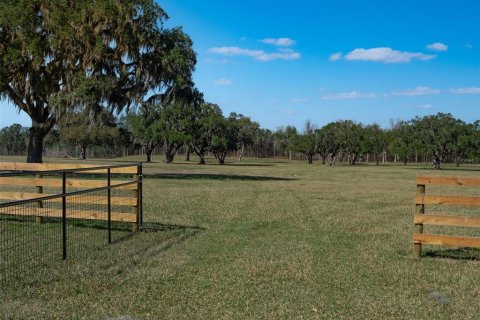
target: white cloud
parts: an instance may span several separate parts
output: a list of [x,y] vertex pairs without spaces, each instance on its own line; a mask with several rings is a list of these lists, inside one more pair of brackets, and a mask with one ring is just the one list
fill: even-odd
[[204,63],[211,64],[226,64],[228,63],[228,59],[227,58],[219,59],[221,60],[207,58],[207,59],[204,60]]
[[295,99],[291,99],[290,102],[290,103],[299,104],[306,103],[308,100],[304,98],[293,98]]
[[283,112],[281,113],[288,115],[292,115],[297,113],[297,110],[295,109],[286,109],[281,111]]
[[296,42],[296,41],[289,38],[267,38],[260,41],[263,43],[278,46],[291,46],[295,44]]
[[428,49],[434,51],[442,51],[440,52],[446,51],[448,50],[448,46],[442,43],[438,42],[430,44],[429,44],[425,47]]
[[256,59],[260,61],[265,62],[278,59],[285,60],[296,60],[300,59],[301,55],[299,53],[295,52],[291,52],[289,53],[265,53],[257,57]]
[[229,46],[231,47],[217,47],[211,48],[208,50],[210,53],[214,53],[229,56],[234,56],[238,55],[254,57],[264,54],[264,52],[260,50],[256,50],[244,49],[237,47]]
[[387,47],[381,47],[377,48],[373,48],[367,49],[359,48],[355,49],[346,55],[345,58],[350,61],[368,61],[390,63],[394,63],[409,62],[413,59],[417,59],[423,61],[429,60],[435,58],[437,55],[427,55],[422,53],[418,53],[394,50],[394,49]]
[[469,87],[467,88],[455,88],[450,90],[451,93],[458,94],[480,94],[480,87]]
[[342,57],[342,53],[340,52],[336,52],[338,53],[334,53],[329,56],[329,60],[332,61],[336,61],[341,59]]
[[339,100],[350,99],[371,98],[376,98],[377,96],[376,94],[372,93],[364,93],[356,91],[352,91],[350,92],[344,92],[327,95],[322,96],[322,99],[327,100]]
[[423,105],[419,105],[418,108],[425,109],[430,109],[434,107],[432,104],[425,104]]
[[232,83],[232,81],[228,79],[222,78],[216,80],[215,79],[214,84],[219,85],[231,85]]
[[465,46],[465,48],[469,50],[473,48],[473,46],[469,43],[468,42]]
[[272,53],[268,53],[262,50],[256,50],[246,49],[235,47],[229,46],[231,47],[215,47],[208,50],[211,53],[219,54],[227,56],[246,56],[251,57],[258,61],[265,62],[274,60],[278,59],[283,60],[295,60],[300,59],[301,55],[297,52],[290,50],[284,50],[280,52]]
[[404,96],[417,96],[428,95],[437,94],[441,93],[441,91],[437,89],[433,89],[429,87],[420,86],[413,89],[411,89],[400,91],[395,91],[391,93],[391,95]]

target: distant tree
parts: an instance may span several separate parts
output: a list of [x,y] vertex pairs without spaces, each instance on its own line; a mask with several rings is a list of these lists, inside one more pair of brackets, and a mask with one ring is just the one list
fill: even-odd
[[330,159],[329,163],[330,167],[334,162],[337,156],[341,151],[345,144],[342,124],[341,120],[336,122],[332,122],[323,127],[322,128],[320,133],[321,139],[320,150],[324,148],[329,155],[330,155]]
[[473,147],[469,156],[473,159],[478,162],[480,162],[480,120],[476,120],[472,125],[473,133],[473,139],[472,137],[473,143]]
[[364,129],[364,137],[363,141],[364,149],[363,151],[374,156],[375,161],[376,165],[379,165],[379,160],[380,156],[384,151],[386,147],[387,142],[386,133],[382,130],[378,124],[373,124],[371,125],[367,125]]
[[216,129],[216,125],[219,117],[223,117],[221,109],[218,105],[211,103],[202,103],[195,116],[195,120],[189,138],[189,143],[193,150],[199,156],[199,164],[204,165],[205,163],[205,155],[208,150],[210,150],[212,139]]
[[289,160],[292,160],[292,156],[296,149],[296,143],[298,140],[298,133],[297,129],[293,126],[288,125],[284,127],[279,127],[275,133],[275,136],[279,143],[280,147],[288,152],[288,156]]
[[161,126],[159,122],[161,110],[160,105],[151,105],[144,103],[135,111],[128,113],[126,120],[128,129],[133,137],[134,142],[142,146],[145,152],[147,158],[147,162],[152,162],[152,155],[155,148],[160,142],[162,137],[161,132]]
[[26,143],[28,135],[28,129],[23,127],[19,124],[12,124],[11,126],[5,127],[0,130],[0,146],[3,146],[5,148],[8,155],[23,155],[26,150]]
[[195,122],[198,111],[203,102],[203,94],[195,88],[191,85],[183,88],[175,93],[175,96],[167,103],[162,103],[160,115],[158,122],[160,126],[160,133],[165,152],[165,163],[172,163],[177,152],[183,145],[188,145],[192,138],[195,127]]
[[308,164],[312,164],[314,156],[318,153],[318,137],[315,130],[316,129],[315,125],[310,121],[312,120],[307,120],[305,124],[304,130],[302,134],[298,136],[297,145],[297,151],[305,154],[308,160]]
[[259,122],[254,122],[248,117],[246,117],[241,114],[238,115],[234,114],[230,116],[235,119],[238,130],[238,144],[240,144],[236,147],[240,150],[238,157],[238,162],[240,162],[244,153],[245,147],[253,144],[256,135],[260,127]]
[[393,127],[389,133],[390,137],[389,144],[391,151],[399,157],[406,166],[409,160],[415,153],[418,149],[418,144],[415,137],[415,129],[411,121],[401,121]]
[[227,156],[228,152],[236,150],[238,143],[238,127],[236,124],[236,114],[232,114],[227,118],[223,117],[223,115],[217,113],[211,114],[210,123],[210,127],[213,129],[210,144],[209,149],[214,155],[220,165],[224,165],[226,156]]
[[351,120],[345,120],[339,122],[340,135],[340,141],[342,141],[342,151],[349,156],[349,164],[355,165],[358,158],[364,151],[364,146],[363,141],[365,137],[364,133],[364,129],[362,125]]
[[71,113],[60,120],[58,126],[61,140],[76,146],[79,151],[79,158],[83,160],[87,158],[87,148],[94,145],[104,146],[113,145],[115,141],[119,136],[119,132],[116,126],[115,119],[109,112],[101,112],[93,118],[90,117],[82,110],[75,113]]
[[433,166],[435,169],[439,169],[446,156],[452,152],[452,147],[456,142],[456,137],[458,134],[458,129],[462,123],[460,120],[456,119],[450,114],[437,113],[439,114],[414,119],[415,135],[417,140],[425,149],[425,151],[431,154],[433,158]]
[[257,157],[262,158],[273,156],[275,151],[275,134],[269,129],[262,128],[257,131],[255,136],[253,145],[251,147],[252,151]]
[[469,157],[479,145],[475,143],[475,128],[473,124],[467,124],[461,120],[457,120],[456,124],[451,128],[452,134],[452,140],[449,147],[449,150],[457,167],[468,157]]
[[317,139],[318,145],[317,144],[318,153],[320,156],[322,160],[322,164],[326,165],[326,160],[331,151],[329,141],[329,133],[326,126],[316,130]]

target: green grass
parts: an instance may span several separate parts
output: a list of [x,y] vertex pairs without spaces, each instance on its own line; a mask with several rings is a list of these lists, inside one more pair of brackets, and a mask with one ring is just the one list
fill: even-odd
[[[425,256],[419,260],[412,258],[413,200],[416,174],[479,175],[479,167],[452,168],[436,172],[422,166],[323,166],[318,163],[311,165],[299,161],[246,159],[242,164],[231,163],[225,166],[216,166],[212,159],[205,167],[185,162],[169,165],[159,162],[145,165],[144,203],[145,231],[110,246],[104,246],[84,258],[52,263],[25,279],[19,279],[12,285],[1,287],[0,318],[13,319],[340,319],[477,319],[479,313],[480,285],[480,255],[478,250],[449,250],[439,247],[425,247]],[[112,161],[139,161],[135,156]],[[469,190],[471,195],[480,191]]]

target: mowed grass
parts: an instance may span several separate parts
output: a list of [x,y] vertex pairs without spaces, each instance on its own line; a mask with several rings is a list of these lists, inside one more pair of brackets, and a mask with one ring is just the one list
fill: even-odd
[[[309,165],[301,161],[247,159],[239,164],[232,162],[224,166],[216,166],[211,158],[205,167],[179,160],[177,164],[167,165],[160,162],[145,164],[144,193],[145,231],[89,254],[86,258],[50,263],[33,275],[2,288],[0,318],[11,319],[448,319],[478,319],[480,308],[480,255],[477,250],[460,251],[437,247],[425,247],[426,254],[419,261],[412,258],[413,200],[416,173],[479,176],[479,167],[433,171],[424,166],[324,166],[319,163]],[[130,157],[100,162],[137,161],[141,158]]]

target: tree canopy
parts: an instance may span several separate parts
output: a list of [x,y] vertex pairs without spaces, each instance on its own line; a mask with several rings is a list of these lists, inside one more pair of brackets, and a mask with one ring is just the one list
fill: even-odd
[[80,106],[93,115],[103,108],[111,112],[120,111],[144,100],[147,93],[154,91],[162,98],[174,87],[189,85],[196,61],[190,38],[179,28],[167,29],[163,26],[167,16],[161,7],[152,0],[117,0],[75,1],[53,0],[48,1],[34,0],[6,0],[0,8],[0,96],[11,101],[20,109],[26,112],[32,120],[29,136],[27,162],[42,162],[43,139],[59,119],[76,107]]

